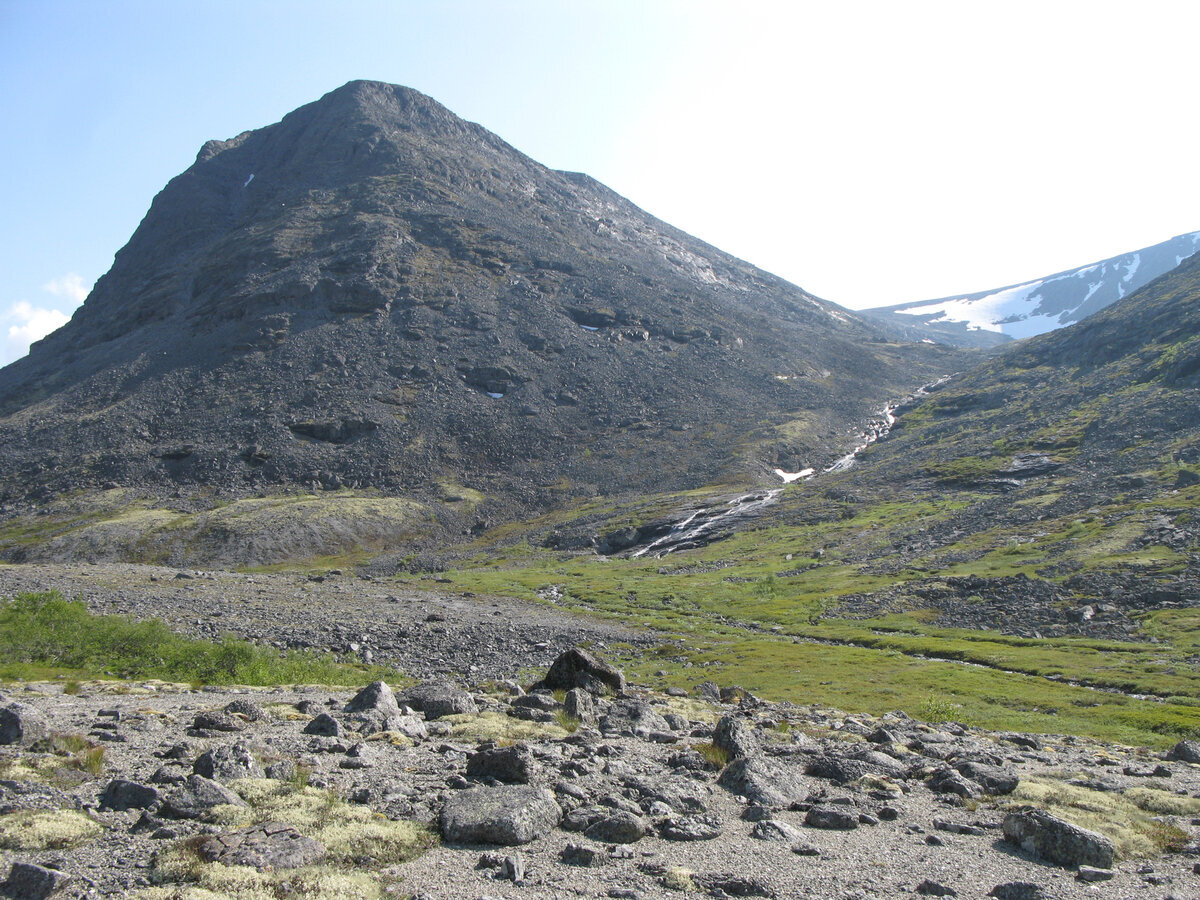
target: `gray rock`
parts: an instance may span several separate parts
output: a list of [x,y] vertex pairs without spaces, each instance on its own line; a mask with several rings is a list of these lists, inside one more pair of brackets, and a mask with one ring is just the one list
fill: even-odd
[[564,864],[582,867],[599,867],[607,864],[607,857],[602,849],[575,843],[568,843],[560,853],[560,859]]
[[219,782],[226,782],[241,778],[265,778],[265,772],[254,756],[250,748],[244,744],[238,743],[232,745],[219,747],[205,752],[193,763],[193,773]]
[[1167,759],[1200,764],[1200,741],[1194,740],[1181,740],[1168,752]]
[[158,790],[154,787],[122,779],[113,779],[106,786],[100,797],[100,805],[102,809],[108,809],[116,811],[123,811],[131,809],[147,809],[158,802],[160,795]]
[[705,681],[697,686],[697,692],[699,699],[711,703],[717,703],[721,702],[721,694],[719,686],[715,683],[711,681]]
[[962,761],[954,763],[954,768],[961,774],[979,784],[986,793],[996,796],[1010,794],[1015,790],[1019,782],[1019,778],[998,767],[969,761]]
[[250,866],[261,871],[297,868],[318,863],[326,857],[325,847],[316,840],[304,836],[292,826],[274,822],[268,822],[238,831],[208,836],[197,845],[196,852],[204,860],[230,866]]
[[515,784],[529,784],[535,777],[540,768],[528,746],[522,742],[513,746],[483,750],[474,754],[468,758],[466,772],[468,776],[482,778],[490,777],[506,783]]
[[564,703],[564,711],[569,715],[577,719],[584,725],[594,725],[597,721],[596,704],[591,693],[581,688],[573,688],[567,692]]
[[331,737],[339,737],[342,733],[341,724],[329,713],[322,712],[309,721],[303,729],[303,734]]
[[678,732],[687,732],[690,727],[689,720],[684,716],[677,713],[664,713],[663,716],[672,730]]
[[370,711],[383,713],[385,717],[399,716],[401,712],[394,693],[389,685],[382,681],[375,681],[360,690],[344,707],[344,711],[348,713],[358,713]]
[[751,756],[759,751],[759,743],[751,727],[747,725],[745,721],[735,716],[728,715],[721,718],[715,727],[712,739],[713,745],[728,752],[730,760]]
[[998,900],[1045,900],[1048,896],[1042,886],[1034,883],[1014,881],[996,885],[987,895]]
[[219,805],[230,805],[244,807],[248,805],[236,793],[213,780],[194,774],[188,778],[184,784],[168,795],[159,811],[160,815],[170,818],[197,819],[205,812]]
[[722,833],[723,827],[719,818],[711,815],[697,815],[670,817],[661,824],[659,828],[660,837],[667,840],[684,842],[710,840],[719,837]]
[[70,874],[54,869],[26,862],[14,862],[11,868],[7,879],[3,886],[4,895],[13,900],[45,900],[60,894],[72,885],[74,878]]
[[799,772],[776,759],[761,757],[748,757],[736,760],[723,770],[718,780],[719,785],[754,802],[773,807],[786,807],[805,798],[810,791]]
[[649,829],[648,823],[642,817],[623,810],[618,810],[589,826],[584,834],[590,839],[604,843],[616,843],[623,844],[634,843],[646,835]]
[[850,812],[845,809],[825,806],[814,806],[806,812],[805,825],[816,828],[834,830],[851,830],[859,827],[858,814]]
[[1076,876],[1079,881],[1091,883],[1106,881],[1111,880],[1114,876],[1114,871],[1108,868],[1100,868],[1088,865],[1080,865]]
[[27,745],[46,736],[49,732],[49,723],[37,709],[24,703],[14,702],[0,708],[0,745]]
[[599,694],[611,692],[619,694],[625,689],[625,678],[621,671],[585,650],[577,647],[563,652],[551,665],[543,682],[545,686],[553,690],[569,690],[573,688],[581,688],[593,694]]
[[606,715],[599,720],[600,731],[607,734],[630,733],[636,735],[645,735],[652,732],[671,730],[664,718],[653,709],[649,703],[639,700],[615,701]]
[[1114,845],[1109,838],[1065,821],[1041,810],[1028,809],[1011,812],[1004,820],[1002,828],[1005,839],[1042,858],[1066,867],[1086,865],[1107,869],[1112,867],[1114,856]]
[[408,705],[424,713],[427,720],[435,720],[448,715],[463,714],[475,714],[479,712],[476,702],[468,692],[452,684],[431,682],[417,685],[402,692],[401,699]]
[[450,843],[490,843],[510,846],[527,843],[549,832],[562,818],[562,811],[551,792],[543,788],[517,785],[497,787],[482,787],[460,792],[450,797],[443,808],[440,819],[443,838]]
[[947,768],[936,772],[928,781],[929,788],[934,792],[940,794],[954,794],[965,799],[974,799],[982,796],[982,790],[976,783],[964,777],[955,770]]
[[200,713],[194,718],[192,728],[200,732],[238,732],[244,730],[247,726],[246,721],[238,717],[222,711],[211,710]]
[[259,705],[247,699],[241,698],[229,702],[222,710],[227,714],[240,716],[250,722],[257,722],[266,720],[270,717]]
[[921,882],[915,889],[915,893],[924,896],[947,897],[957,897],[957,892],[953,888],[931,880],[927,879]]
[[799,831],[786,823],[775,819],[767,819],[756,823],[752,831],[752,836],[759,839],[794,844],[800,841],[802,836]]

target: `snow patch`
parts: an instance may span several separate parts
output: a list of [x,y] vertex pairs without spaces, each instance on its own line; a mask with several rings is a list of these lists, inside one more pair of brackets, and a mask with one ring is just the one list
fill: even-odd
[[488,397],[495,399],[500,399],[504,397],[503,393],[494,392],[486,392]]
[[776,468],[772,471],[786,483],[792,483],[799,480],[810,478],[815,474],[815,469],[811,468],[806,468],[794,473],[790,473],[786,472],[780,468]]
[[1140,266],[1141,261],[1141,257],[1140,253],[1135,253],[1132,258],[1131,262],[1126,267],[1126,273],[1122,280],[1125,281],[1130,281]]
[[246,188],[253,180],[255,176],[254,173],[251,173],[243,184],[243,188]]

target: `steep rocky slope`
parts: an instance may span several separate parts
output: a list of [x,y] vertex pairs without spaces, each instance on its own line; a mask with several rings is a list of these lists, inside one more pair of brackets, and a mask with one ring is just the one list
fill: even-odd
[[[220,558],[227,537],[286,532],[281,545],[250,557],[275,559],[358,543],[381,547],[446,535],[602,495],[693,488],[713,481],[749,482],[780,466],[790,471],[840,456],[849,430],[889,399],[959,365],[951,350],[885,342],[880,328],[673,229],[584,175],[550,171],[414,90],[355,81],[266,128],[204,145],[194,165],[169,183],[73,320],[0,373],[0,500],[10,514],[81,496],[97,502],[57,511],[58,524],[116,518],[123,556],[152,519],[211,512],[213,503],[301,491],[355,490],[355,499],[390,502],[325,518],[264,522],[260,512],[204,525],[187,541],[195,554]],[[90,552],[104,554],[107,537],[89,540]]]

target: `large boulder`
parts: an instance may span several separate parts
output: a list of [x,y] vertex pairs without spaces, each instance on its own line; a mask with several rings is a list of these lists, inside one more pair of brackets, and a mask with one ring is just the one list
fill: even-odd
[[244,800],[234,792],[214,780],[194,774],[166,798],[158,814],[166,817],[184,819],[198,819],[207,811],[221,805],[247,806]]
[[100,797],[100,808],[118,811],[125,811],[131,809],[147,809],[159,802],[160,792],[154,787],[123,779],[112,779],[106,786]]
[[49,725],[47,720],[36,708],[20,702],[13,702],[0,708],[0,744],[9,745],[27,745],[44,737],[49,733]]
[[561,822],[562,811],[551,792],[543,788],[517,785],[496,787],[482,787],[459,792],[450,797],[443,808],[440,819],[443,838],[450,844],[496,844],[508,846],[525,844],[547,833]]
[[570,690],[574,688],[582,688],[594,694],[601,694],[611,692],[619,694],[625,689],[625,679],[623,673],[618,669],[583,649],[576,647],[562,653],[551,665],[542,683],[552,690]]
[[65,892],[75,882],[75,876],[54,868],[44,867],[33,863],[17,861],[13,863],[6,881],[0,887],[4,896],[16,900],[45,900],[57,896],[63,896]]
[[764,806],[782,808],[805,799],[810,791],[801,774],[792,767],[772,758],[754,756],[735,760],[723,770],[718,780],[719,785],[736,794],[744,796],[751,801]]
[[1193,763],[1200,764],[1200,741],[1194,740],[1181,740],[1169,751],[1166,758],[1170,760],[1175,760]]
[[1086,865],[1107,869],[1112,867],[1114,856],[1114,843],[1105,836],[1073,824],[1041,810],[1031,808],[1014,811],[1004,818],[1002,827],[1005,840],[1017,845],[1027,852],[1066,867]]
[[461,714],[475,714],[479,712],[476,702],[468,692],[452,684],[429,682],[409,688],[402,693],[401,698],[405,704],[424,713],[427,720],[434,720],[448,715]]

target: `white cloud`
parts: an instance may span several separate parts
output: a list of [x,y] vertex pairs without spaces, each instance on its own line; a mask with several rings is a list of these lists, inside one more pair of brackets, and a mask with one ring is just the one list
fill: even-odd
[[75,273],[69,273],[61,277],[54,279],[42,286],[43,290],[55,296],[69,298],[77,305],[84,301],[90,290],[85,284],[81,276]]
[[31,344],[57,329],[69,321],[72,312],[87,296],[89,289],[79,274],[69,273],[61,277],[53,279],[42,286],[42,290],[67,302],[53,302],[37,305],[26,300],[16,301],[0,311],[0,366],[6,365],[26,355]]

